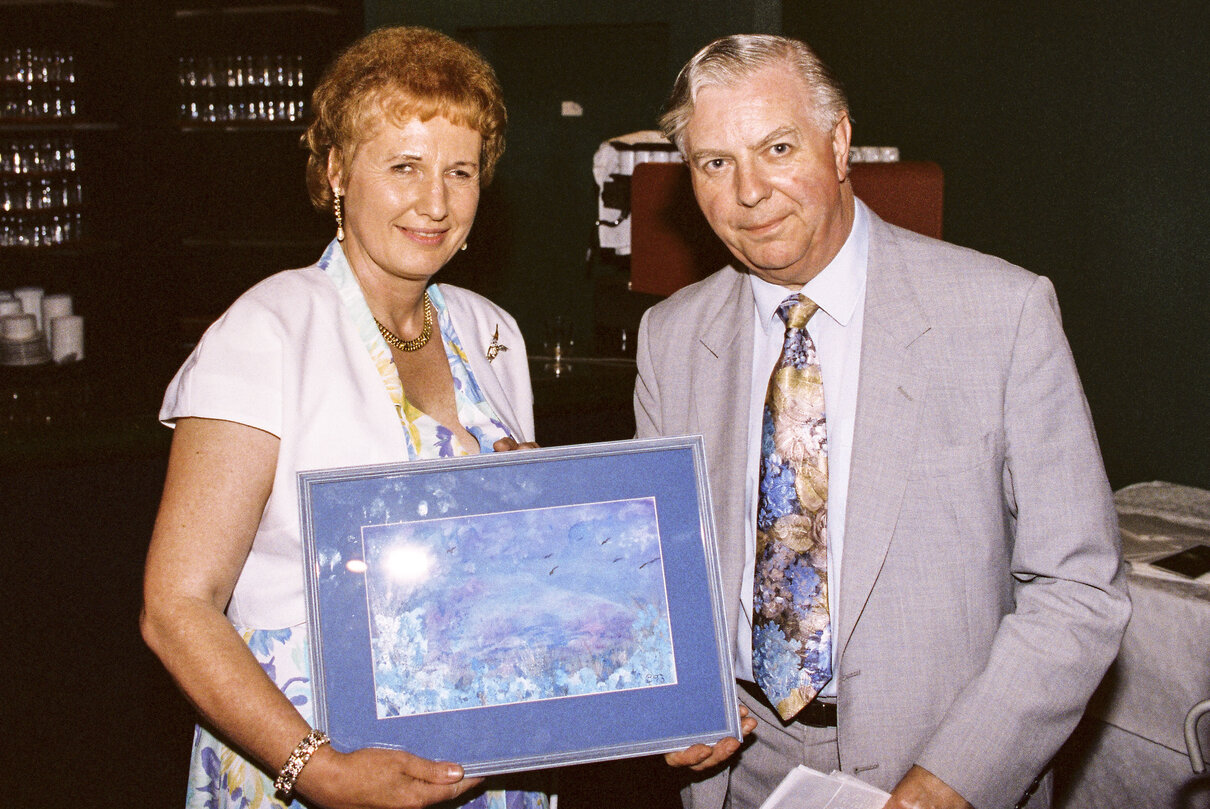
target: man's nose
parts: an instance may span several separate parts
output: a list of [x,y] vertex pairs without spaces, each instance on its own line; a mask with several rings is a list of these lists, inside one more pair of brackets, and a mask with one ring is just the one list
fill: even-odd
[[769,196],[771,192],[771,186],[759,166],[748,165],[750,166],[738,166],[735,175],[737,202],[746,207],[754,207]]

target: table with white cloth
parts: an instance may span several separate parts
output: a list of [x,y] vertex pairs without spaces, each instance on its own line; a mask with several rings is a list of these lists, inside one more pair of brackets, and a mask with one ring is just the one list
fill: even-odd
[[[1194,774],[1185,738],[1185,719],[1191,708],[1210,697],[1210,571],[1192,579],[1150,563],[1195,545],[1210,545],[1210,491],[1163,482],[1133,484],[1115,493],[1133,611],[1119,655],[1093,699],[1084,720],[1060,762],[1069,772],[1060,775],[1059,805],[1065,809],[1152,809],[1210,809],[1210,773]],[[1210,755],[1210,716],[1205,716],[1198,728],[1202,751]]]

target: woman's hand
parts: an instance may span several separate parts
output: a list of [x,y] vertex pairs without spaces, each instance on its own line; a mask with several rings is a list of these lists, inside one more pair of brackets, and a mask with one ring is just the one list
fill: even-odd
[[316,752],[302,770],[296,783],[296,791],[310,803],[331,809],[419,809],[453,799],[482,782],[480,778],[465,778],[461,767],[455,763],[430,761],[402,751],[374,748],[361,749],[348,754],[341,753],[326,745]]
[[[684,750],[666,754],[664,757],[667,764],[674,767],[685,767],[698,772],[710,769],[724,762],[738,751],[742,744],[741,740],[728,736],[713,745],[696,744]],[[741,719],[741,732],[745,738],[757,727],[757,720],[750,716],[747,708],[742,703],[739,707]]]
[[494,452],[502,452],[523,449],[532,449],[540,447],[536,442],[528,442],[518,443],[515,439],[510,436],[497,440],[493,445]]

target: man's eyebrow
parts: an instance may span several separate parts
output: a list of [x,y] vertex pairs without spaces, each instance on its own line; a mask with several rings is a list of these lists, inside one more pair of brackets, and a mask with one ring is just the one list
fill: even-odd
[[[787,125],[778,128],[766,135],[751,147],[751,151],[762,151],[777,142],[789,137],[797,138],[799,134],[799,127],[792,125]],[[722,150],[703,149],[691,151],[688,155],[689,162],[698,162],[704,160],[728,156],[729,152]]]
[[712,159],[718,157],[723,157],[728,156],[726,152],[719,150],[704,149],[700,150],[693,150],[688,155],[688,162],[697,162],[706,159]]
[[797,137],[799,131],[797,127],[789,125],[778,128],[767,135],[755,145],[755,150],[760,151],[789,136],[793,136]]

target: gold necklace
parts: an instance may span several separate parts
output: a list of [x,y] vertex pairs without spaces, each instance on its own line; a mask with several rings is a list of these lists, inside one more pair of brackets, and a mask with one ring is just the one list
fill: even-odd
[[433,318],[431,301],[426,291],[424,297],[424,316],[422,330],[419,336],[411,340],[404,341],[388,329],[375,317],[377,327],[384,339],[392,346],[404,352],[414,352],[424,347],[428,342],[432,333]]

